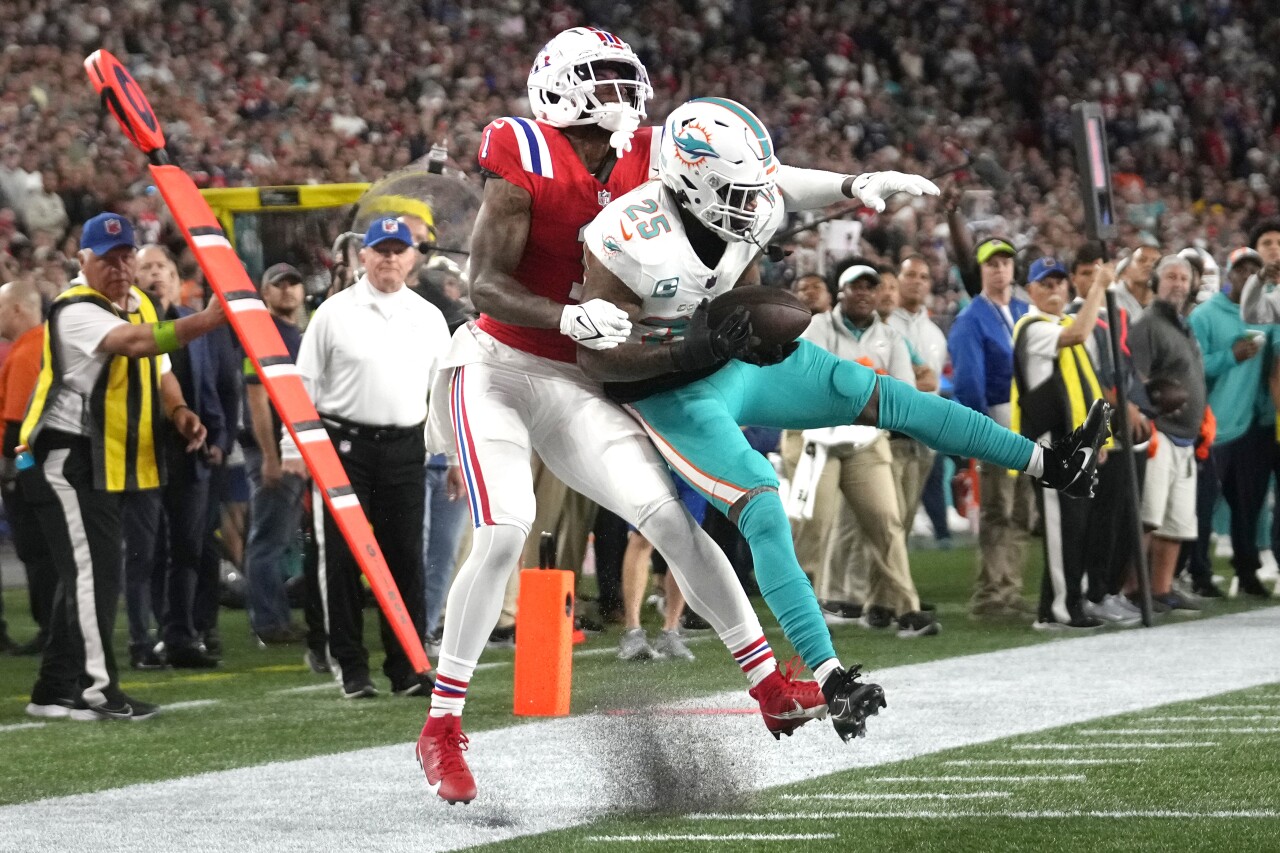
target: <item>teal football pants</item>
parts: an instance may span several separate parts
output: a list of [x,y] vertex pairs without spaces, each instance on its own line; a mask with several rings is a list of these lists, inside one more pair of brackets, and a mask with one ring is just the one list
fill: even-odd
[[792,430],[851,424],[866,405],[878,381],[880,392],[880,427],[903,432],[946,454],[975,457],[1021,471],[1030,460],[1033,444],[978,413],[838,357],[804,340],[794,354],[779,364],[761,367],[734,360],[711,376],[678,389],[655,395],[630,405],[664,457],[678,474],[736,522],[752,551],[757,580],[766,601],[798,653],[812,669],[836,655],[812,587],[795,557],[789,521],[777,492],[778,478],[770,462],[748,444],[739,426],[748,425]]

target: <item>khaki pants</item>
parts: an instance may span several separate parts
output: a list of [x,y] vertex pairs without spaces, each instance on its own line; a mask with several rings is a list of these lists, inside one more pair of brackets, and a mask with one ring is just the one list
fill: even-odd
[[[557,544],[556,567],[580,573],[585,555],[588,537],[593,527],[598,507],[595,503],[569,488],[546,467],[535,454],[532,461],[536,514],[522,557],[520,569],[539,567],[541,533],[545,531],[555,534]],[[517,569],[509,578],[504,596],[503,608],[497,627],[509,627],[515,623],[520,574]]]
[[[832,448],[816,489],[814,518],[806,522],[793,522],[793,537],[802,567],[813,573],[815,589],[821,600],[860,602],[884,607],[898,614],[919,609],[919,601],[911,576],[888,439],[883,435],[865,449]],[[792,473],[804,445],[800,432],[788,431],[783,438],[784,466]],[[866,568],[865,593],[857,573],[849,569],[860,564]],[[842,516],[842,508],[853,518]]]
[[924,486],[933,464],[935,452],[920,442],[906,437],[894,437],[889,440],[893,459],[893,472],[900,505],[904,530],[909,533],[912,527],[919,505]]
[[1026,545],[1035,516],[1033,483],[1027,474],[1009,475],[1007,469],[985,462],[979,462],[980,503],[976,585],[971,604],[974,609],[1022,605],[1022,587]]

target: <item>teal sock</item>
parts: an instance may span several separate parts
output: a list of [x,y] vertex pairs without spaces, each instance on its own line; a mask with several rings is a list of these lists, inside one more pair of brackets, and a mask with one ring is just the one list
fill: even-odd
[[923,393],[892,377],[880,376],[879,381],[879,427],[902,432],[945,454],[980,459],[1014,471],[1024,471],[1031,459],[1034,442],[1003,427],[990,418],[964,406],[933,394]]
[[799,564],[794,552],[789,521],[777,492],[768,491],[751,498],[738,519],[738,526],[751,548],[757,582],[768,606],[778,620],[786,636],[806,664],[812,669],[835,656],[830,634],[824,620],[812,586]]

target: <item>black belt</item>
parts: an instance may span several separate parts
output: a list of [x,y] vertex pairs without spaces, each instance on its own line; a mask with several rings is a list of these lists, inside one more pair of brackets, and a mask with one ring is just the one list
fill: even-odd
[[350,437],[368,440],[379,441],[398,439],[423,434],[424,427],[422,423],[406,427],[363,424],[347,420],[330,414],[320,413],[320,417],[327,427]]

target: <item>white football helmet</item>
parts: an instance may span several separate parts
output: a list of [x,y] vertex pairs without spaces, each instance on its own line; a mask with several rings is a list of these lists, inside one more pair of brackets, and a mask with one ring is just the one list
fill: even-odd
[[[595,124],[612,131],[634,131],[646,114],[646,101],[654,95],[647,72],[637,56],[625,42],[608,32],[588,27],[576,27],[561,32],[539,51],[528,78],[528,95],[534,116],[556,127]],[[615,89],[616,99],[602,101],[599,89],[610,86]]]
[[777,167],[770,135],[758,118],[741,104],[724,98],[710,97],[689,101],[672,112],[663,126],[659,160],[659,177],[683,206],[709,228],[729,240],[751,240],[762,224],[768,220],[775,200],[775,178]]

